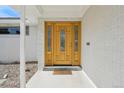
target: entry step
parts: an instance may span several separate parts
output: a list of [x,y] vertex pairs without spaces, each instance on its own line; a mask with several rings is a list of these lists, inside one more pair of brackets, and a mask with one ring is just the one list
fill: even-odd
[[43,68],[44,71],[48,71],[59,70],[67,70],[78,71],[82,70],[82,67],[80,66],[47,66]]

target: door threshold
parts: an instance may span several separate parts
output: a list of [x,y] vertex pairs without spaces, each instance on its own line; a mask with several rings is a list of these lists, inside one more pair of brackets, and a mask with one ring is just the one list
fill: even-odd
[[43,69],[43,71],[47,71],[60,70],[67,70],[78,71],[82,70],[82,67],[80,66],[45,66]]

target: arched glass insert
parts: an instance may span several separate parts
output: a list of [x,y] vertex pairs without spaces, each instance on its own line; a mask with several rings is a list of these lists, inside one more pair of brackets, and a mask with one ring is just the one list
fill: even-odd
[[60,32],[60,49],[61,51],[65,51],[65,29],[63,27]]

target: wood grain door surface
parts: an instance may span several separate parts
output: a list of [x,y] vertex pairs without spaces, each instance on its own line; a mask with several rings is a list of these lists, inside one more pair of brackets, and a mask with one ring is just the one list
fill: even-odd
[[59,66],[68,65],[80,65],[80,51],[81,51],[80,47],[80,43],[81,37],[80,38],[81,33],[80,22],[45,22],[45,64],[46,66],[61,65]]

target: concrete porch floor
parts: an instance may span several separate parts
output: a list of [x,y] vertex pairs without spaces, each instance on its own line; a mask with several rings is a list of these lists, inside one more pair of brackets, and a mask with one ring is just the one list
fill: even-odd
[[34,76],[30,79],[26,86],[28,88],[94,88],[94,87],[91,83],[83,73],[82,71],[72,71],[72,75],[53,75],[53,71],[37,71]]

